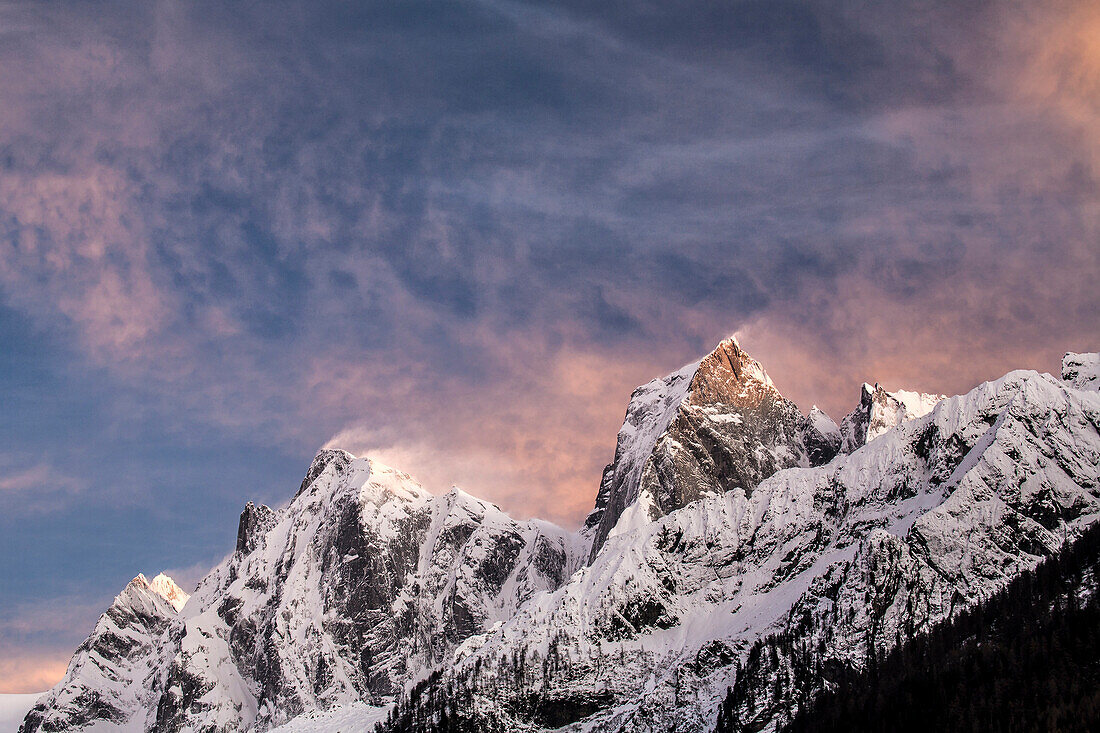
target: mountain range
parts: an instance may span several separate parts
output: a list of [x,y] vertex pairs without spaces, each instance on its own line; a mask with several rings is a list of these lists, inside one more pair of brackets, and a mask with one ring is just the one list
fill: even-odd
[[[458,489],[434,496],[401,471],[337,449],[317,454],[293,498],[279,509],[250,503],[243,509],[234,550],[203,579],[190,597],[165,576],[131,580],[74,654],[63,680],[36,702],[20,731],[155,731],[458,730],[693,731],[713,729],[722,706],[751,730],[776,730],[830,684],[837,670],[853,670],[964,613],[1075,543],[1100,517],[1100,354],[1066,354],[1060,376],[1017,370],[954,397],[863,386],[856,406],[837,423],[815,407],[806,414],[780,393],[761,365],[729,338],[702,359],[634,390],[590,514],[576,533],[539,520],[521,521]],[[742,677],[762,639],[777,635],[800,653],[778,654],[768,676]]]

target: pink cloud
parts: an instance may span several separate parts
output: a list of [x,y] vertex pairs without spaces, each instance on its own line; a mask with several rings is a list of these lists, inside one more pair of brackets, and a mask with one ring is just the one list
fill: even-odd
[[0,209],[11,217],[18,234],[8,255],[0,263],[0,279],[13,303],[32,312],[58,311],[76,328],[85,347],[103,362],[135,359],[169,319],[173,303],[151,275],[147,245],[148,233],[131,211],[136,193],[115,169],[94,164],[86,169],[63,173],[10,174],[0,177]]
[[28,462],[23,457],[0,454],[0,500],[6,511],[23,513],[52,511],[67,505],[72,498],[87,488],[87,482],[58,469],[47,462]]
[[6,654],[0,660],[0,693],[35,693],[44,692],[59,682],[65,674],[69,657],[63,654],[23,654],[17,653],[12,655]]

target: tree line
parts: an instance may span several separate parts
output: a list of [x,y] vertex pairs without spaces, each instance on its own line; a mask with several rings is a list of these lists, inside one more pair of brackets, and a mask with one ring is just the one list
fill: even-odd
[[[1013,579],[1005,588],[929,630],[903,641],[883,655],[872,645],[860,666],[822,659],[819,653],[779,633],[755,644],[719,709],[717,733],[755,731],[766,718],[778,719],[782,733],[974,731],[1055,731],[1069,733],[1100,730],[1100,525],[1094,525],[1069,547]],[[761,697],[761,684],[774,694]],[[767,704],[775,707],[760,714]]]

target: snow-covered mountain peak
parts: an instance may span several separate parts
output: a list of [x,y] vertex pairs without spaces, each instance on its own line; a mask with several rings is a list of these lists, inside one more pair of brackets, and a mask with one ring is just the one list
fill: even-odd
[[[235,550],[203,579],[190,601],[168,576],[136,577],[119,595],[75,655],[64,680],[29,713],[23,733],[51,730],[143,731],[248,730],[258,733],[314,715],[333,715],[327,728],[368,730],[384,705],[413,706],[416,726],[394,721],[386,730],[439,729],[441,709],[484,716],[486,727],[606,731],[711,729],[719,701],[760,637],[781,630],[821,668],[863,663],[869,645],[881,652],[906,635],[925,631],[1066,544],[1100,517],[1100,400],[1095,381],[1100,355],[1067,354],[1062,379],[1019,370],[951,398],[863,385],[860,407],[839,426],[816,406],[806,416],[780,394],[760,365],[729,338],[704,358],[634,390],[591,520],[579,536],[539,520],[521,521],[458,488],[433,496],[407,474],[367,457],[327,448],[316,455],[292,501],[277,509],[249,502],[242,511]],[[772,730],[790,693],[776,678],[752,687],[753,730]],[[841,454],[842,438],[858,444]]]
[[361,503],[381,506],[395,499],[404,502],[421,503],[431,498],[431,494],[408,474],[367,456],[356,456],[348,451],[337,449],[323,449],[315,456],[291,505],[303,502],[309,506],[331,494],[356,494]]
[[811,424],[824,435],[832,435],[839,433],[839,428],[836,422],[826,413],[816,405],[813,405],[808,415],[808,418]]
[[388,501],[391,496],[404,501],[420,502],[431,498],[431,494],[425,489],[410,475],[398,469],[391,467],[371,458],[361,457],[353,460],[346,470],[346,482],[349,487],[359,489],[361,500]]
[[[581,548],[573,535],[545,521],[515,521],[496,506],[456,488],[435,497],[405,473],[369,458],[326,448],[314,458],[294,499],[278,510],[250,502],[242,510],[235,551],[203,578],[190,601],[167,576],[135,578],[104,617],[100,647],[78,650],[73,663],[79,670],[104,669],[65,678],[31,721],[28,731],[78,729],[86,722],[131,730],[267,730],[305,711],[364,702],[378,705],[443,660],[457,644],[505,619],[533,595],[554,590],[581,564]],[[115,641],[114,627],[128,625],[124,642]]]
[[330,449],[326,448],[319,451],[313,459],[309,467],[300,487],[294,496],[296,497],[303,493],[318,477],[328,466],[333,466],[334,470],[338,471],[349,464],[354,460],[355,456],[348,452],[340,449]]
[[765,369],[731,337],[720,342],[706,357],[634,390],[617,442],[614,460],[605,468],[595,506],[581,531],[591,539],[590,559],[594,557],[609,536],[629,532],[700,497],[739,488],[749,491],[762,479],[782,467],[825,463],[835,455],[841,442],[834,423],[819,411],[809,419],[779,393]]
[[164,581],[168,576],[158,575],[151,583],[142,573],[128,583],[98,620],[94,629],[75,652],[61,681],[41,698],[28,713],[21,731],[87,730],[91,727],[109,730],[146,730],[140,725],[127,726],[136,713],[143,718],[147,709],[155,704],[155,695],[148,685],[150,675],[159,663],[161,651],[158,644],[168,627],[179,618],[178,612],[187,598],[186,594],[171,600],[164,594],[172,591]]
[[[508,730],[631,731],[692,731],[713,729],[718,702],[741,673],[757,641],[777,631],[786,634],[802,665],[823,670],[864,665],[870,646],[880,654],[901,639],[927,630],[1062,548],[1100,517],[1100,401],[1097,394],[1033,372],[1019,371],[980,385],[965,395],[940,399],[926,415],[903,421],[874,440],[821,466],[780,469],[751,488],[709,494],[655,519],[612,534],[590,562],[553,593],[535,597],[504,624],[466,642],[435,684],[414,693],[404,709],[421,718],[449,689],[457,691],[443,703],[464,704],[460,712]],[[796,697],[786,672],[751,682],[746,730],[774,731]],[[407,717],[398,717],[387,731],[399,731]],[[730,469],[717,463],[703,468],[723,472]]]
[[[172,579],[162,573],[157,575],[151,582],[144,574],[138,573],[115,599],[111,607],[128,612],[135,611],[141,613],[173,615],[181,609],[189,596],[176,585]],[[171,610],[166,612],[165,603]]]
[[701,360],[692,378],[689,390],[691,401],[696,404],[723,403],[752,404],[762,399],[765,394],[774,396],[779,394],[773,382],[760,363],[743,351],[735,338],[731,337],[720,342],[713,351]]
[[178,586],[172,578],[164,573],[159,573],[153,580],[148,583],[150,588],[164,599],[178,611],[183,608],[190,596]]
[[860,404],[850,413],[844,417],[839,427],[842,439],[841,452],[850,453],[904,421],[913,419],[929,413],[944,396],[905,390],[888,391],[877,383],[873,384],[864,382],[861,387]]
[[1065,354],[1062,363],[1062,379],[1070,383],[1078,389],[1100,390],[1100,353],[1095,352],[1089,353],[1076,353],[1070,352]]
[[438,502],[450,512],[463,511],[479,516],[485,516],[491,514],[498,514],[502,516],[507,516],[500,507],[486,500],[477,497],[456,486],[452,486],[449,490],[439,497]]

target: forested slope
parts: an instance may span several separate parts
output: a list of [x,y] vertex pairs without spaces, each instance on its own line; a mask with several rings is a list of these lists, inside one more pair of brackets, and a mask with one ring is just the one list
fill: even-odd
[[[794,717],[781,727],[784,733],[946,731],[1100,731],[1100,596],[1096,593],[1100,569],[1100,526],[1092,526],[1065,552],[1042,562],[1035,571],[1023,573],[1000,592],[931,630],[903,643],[881,658],[867,658],[863,672],[842,665],[820,670],[811,650],[792,643],[785,635],[772,636],[755,646],[719,712],[718,733],[754,730],[737,715],[746,693],[769,678],[781,692],[777,695]],[[835,686],[811,701],[809,692],[818,673]]]

